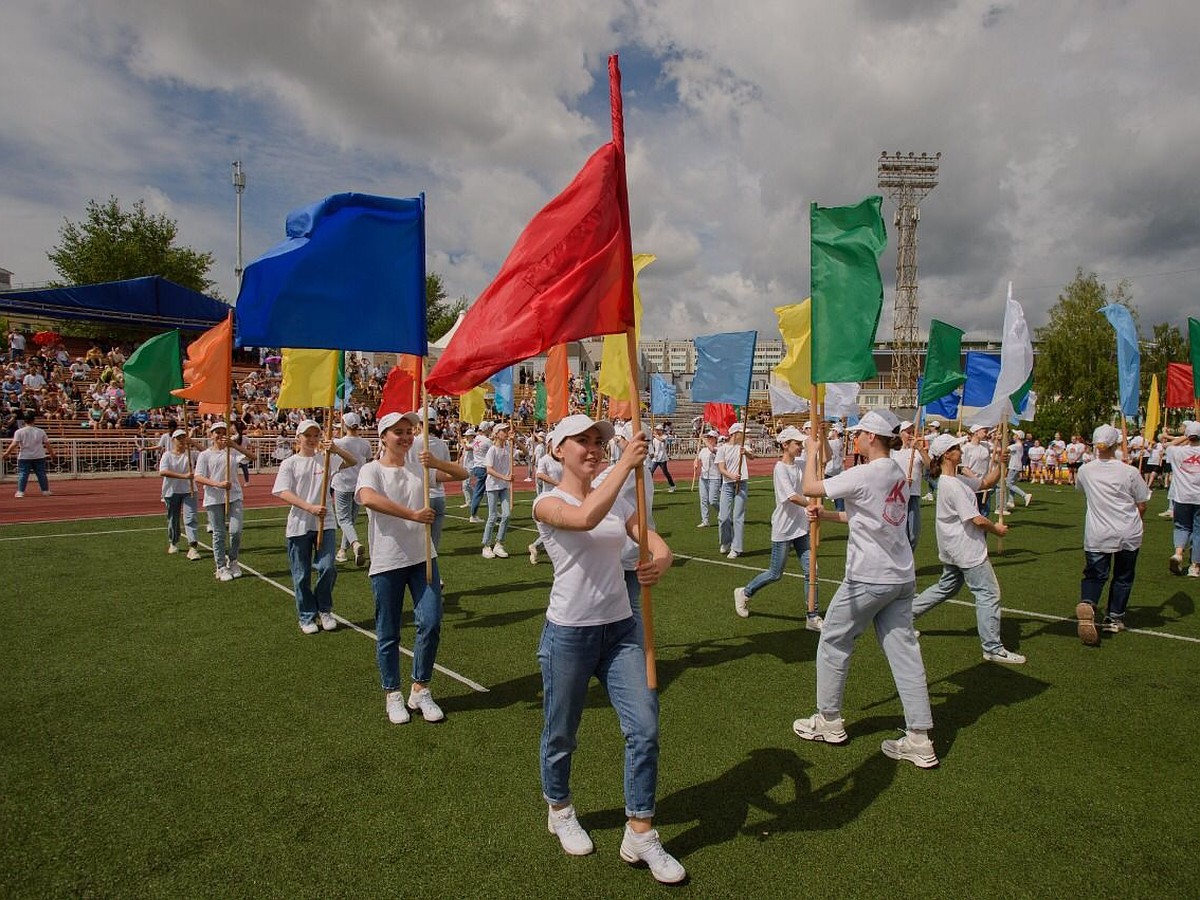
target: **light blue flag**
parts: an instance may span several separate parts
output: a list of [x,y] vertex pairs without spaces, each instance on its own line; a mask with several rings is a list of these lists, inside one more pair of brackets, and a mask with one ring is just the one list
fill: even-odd
[[677,409],[677,387],[659,374],[651,374],[651,411],[652,415],[667,416],[674,414]]
[[513,414],[513,399],[514,395],[513,380],[513,368],[509,366],[499,371],[489,379],[494,390],[493,407],[497,413],[508,415]]
[[695,337],[694,342],[697,357],[696,370],[692,385],[691,398],[693,402],[722,403],[744,406],[748,403],[749,398],[757,331],[747,331]]
[[1119,400],[1122,413],[1127,417],[1137,417],[1139,405],[1140,355],[1136,325],[1128,308],[1119,304],[1109,304],[1099,310],[1109,321],[1116,333],[1119,383]]

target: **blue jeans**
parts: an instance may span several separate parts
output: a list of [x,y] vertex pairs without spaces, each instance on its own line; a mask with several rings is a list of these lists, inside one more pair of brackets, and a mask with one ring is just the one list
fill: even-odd
[[1017,482],[1021,473],[1021,469],[1009,468],[1006,477],[1006,484],[1009,496],[1009,502],[1015,502],[1011,499],[1017,495],[1023,499],[1028,497],[1028,493],[1018,486]]
[[1098,605],[1104,585],[1107,580],[1111,569],[1112,577],[1106,614],[1109,618],[1120,619],[1125,615],[1134,580],[1138,550],[1122,550],[1112,553],[1085,551],[1085,565],[1081,582],[1081,599],[1094,606]]
[[996,652],[1003,648],[1000,636],[1000,624],[1001,618],[999,586],[989,559],[985,559],[980,565],[964,569],[950,564],[943,564],[943,572],[938,582],[925,589],[913,602],[913,619],[917,618],[933,607],[957,595],[964,583],[968,585],[975,600],[978,633],[984,653]]
[[911,549],[915,552],[919,539],[921,522],[920,499],[920,494],[915,492],[910,495],[907,507],[906,528],[907,536]]
[[828,719],[840,718],[850,659],[856,639],[873,623],[878,641],[888,662],[903,708],[907,728],[911,730],[929,730],[933,725],[926,677],[918,641],[912,626],[914,584],[877,585],[847,581],[838,588],[826,611],[816,656],[817,709]]
[[509,521],[511,508],[508,488],[504,488],[497,490],[487,490],[488,510],[488,515],[483,536],[483,546],[490,546],[492,542],[491,537],[498,518],[499,523],[495,539],[496,543],[502,543],[506,535]]
[[433,677],[442,619],[442,600],[437,558],[432,561],[433,583],[427,582],[425,562],[376,574],[370,577],[375,606],[377,644],[376,657],[384,691],[400,690],[399,643],[403,599],[406,587],[413,599],[414,620],[416,632],[413,648],[412,681],[427,685]]
[[699,498],[701,517],[701,524],[708,526],[711,506],[719,506],[721,482],[721,478],[699,478]]
[[435,514],[435,519],[431,526],[431,538],[434,550],[438,550],[440,546],[440,542],[446,514],[446,500],[445,496],[440,496],[436,497],[431,497],[429,501],[430,508],[434,510]]
[[333,493],[335,520],[341,532],[340,549],[347,549],[359,540],[356,528],[356,520],[361,507],[356,501],[354,491],[335,491]]
[[745,588],[746,597],[750,597],[764,587],[781,579],[785,568],[789,550],[794,550],[800,562],[801,569],[807,579],[809,573],[810,539],[808,533],[790,540],[772,542],[771,558],[769,568],[755,576]]
[[1191,544],[1191,563],[1200,563],[1200,504],[1184,503],[1176,501],[1173,505],[1174,539],[1174,547],[1181,550]]
[[166,509],[168,539],[170,544],[175,545],[181,536],[180,521],[182,514],[183,530],[190,545],[198,541],[197,518],[197,508],[196,495],[189,493],[167,495],[163,499]]
[[221,568],[238,559],[242,532],[243,510],[243,500],[230,501],[228,522],[226,521],[224,502],[205,506],[207,518],[212,527],[214,560],[217,568]]
[[537,654],[543,677],[545,723],[540,742],[541,778],[544,799],[555,806],[571,803],[570,781],[572,756],[577,744],[577,732],[586,701],[589,682],[594,675],[603,685],[616,712],[625,741],[624,790],[626,816],[633,818],[650,818],[654,815],[659,749],[658,696],[647,687],[645,656],[639,641],[636,616],[606,625],[567,628],[546,621]]
[[745,481],[722,483],[718,516],[719,532],[719,543],[739,553],[743,552],[743,547],[745,520],[745,509],[748,492],[748,483]]
[[44,494],[50,490],[47,475],[46,458],[39,459],[18,459],[18,466],[17,491],[24,492],[26,488],[31,470],[35,475],[41,490]]
[[480,466],[471,469],[472,478],[474,479],[473,492],[470,499],[470,503],[469,514],[471,518],[476,517],[485,493],[486,475],[486,467]]
[[[315,622],[318,613],[331,613],[333,605],[332,591],[337,577],[337,572],[334,558],[336,549],[336,530],[331,527],[324,530],[319,551],[316,546],[317,531],[309,531],[302,535],[287,538],[287,549],[300,625]],[[315,566],[317,573],[315,588],[311,582],[311,569]]]

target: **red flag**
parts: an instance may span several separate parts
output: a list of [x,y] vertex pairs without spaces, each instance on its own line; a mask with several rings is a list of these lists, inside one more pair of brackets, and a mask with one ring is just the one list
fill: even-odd
[[496,277],[472,305],[425,382],[430,392],[460,395],[505,367],[539,354],[558,344],[604,334],[620,333],[634,325],[632,260],[624,186],[624,160],[616,144],[610,141],[594,153],[568,187],[535,216],[522,233]]
[[1169,409],[1192,408],[1195,402],[1192,366],[1182,363],[1168,363],[1166,377],[1166,389],[1164,406]]
[[189,400],[199,401],[201,414],[222,413],[229,407],[231,400],[232,374],[233,318],[232,311],[225,320],[202,334],[187,349],[187,357],[183,364],[182,371],[185,387],[170,391],[173,395]]
[[397,364],[389,372],[383,390],[377,417],[381,417],[390,412],[410,412],[419,410],[421,403],[421,393],[422,357],[409,354],[401,354]]
[[568,403],[569,389],[569,369],[566,343],[554,346],[548,353],[545,370],[545,380],[547,395],[546,420],[547,424],[553,424],[566,417],[569,407]]
[[704,421],[712,425],[722,434],[728,434],[729,427],[737,421],[737,416],[732,405],[725,403],[707,403],[704,410]]

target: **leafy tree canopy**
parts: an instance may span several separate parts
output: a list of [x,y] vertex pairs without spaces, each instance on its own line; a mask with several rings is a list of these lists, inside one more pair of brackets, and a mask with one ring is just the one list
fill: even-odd
[[444,335],[456,322],[459,314],[466,309],[468,302],[465,296],[453,301],[449,300],[442,277],[436,273],[428,273],[426,279],[427,323],[427,336],[430,341],[435,341]]

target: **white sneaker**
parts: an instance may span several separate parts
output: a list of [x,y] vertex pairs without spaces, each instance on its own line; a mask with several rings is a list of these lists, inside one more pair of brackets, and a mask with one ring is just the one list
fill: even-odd
[[234,579],[242,577],[243,573],[237,560],[231,560],[228,566],[228,569],[231,576]]
[[1025,497],[1024,504],[1027,508],[1029,506],[1032,500],[1032,493],[1026,493]]
[[664,849],[656,828],[644,833],[635,833],[627,823],[619,853],[622,859],[628,863],[633,864],[644,861],[655,879],[660,883],[675,884],[686,879],[686,870],[674,857]]
[[509,558],[509,555],[501,543],[497,543],[492,547],[495,557],[504,559]]
[[805,630],[820,633],[823,628],[823,618],[818,614],[806,615]]
[[484,521],[482,519],[476,516],[471,516],[469,519],[469,523],[476,524],[480,524]]
[[844,719],[840,717],[833,720],[826,719],[821,713],[817,712],[811,717],[794,720],[793,730],[796,735],[806,740],[838,744],[844,743],[848,738],[844,725]]
[[1200,578],[1200,564],[1193,563],[1189,567],[1187,573],[1187,577]]
[[318,616],[321,629],[328,632],[333,631],[337,629],[337,621],[331,613],[323,612]]
[[536,565],[538,562],[538,551],[535,543],[528,546],[529,561],[531,565]]
[[344,549],[339,548],[339,549],[335,555],[335,562],[344,563],[348,561],[348,557]]
[[548,832],[557,836],[563,849],[567,854],[575,856],[582,856],[590,854],[594,851],[594,845],[590,837],[578,821],[574,807],[571,805],[557,811],[551,807],[548,813]]
[[229,568],[227,566],[218,568],[215,573],[215,579],[224,582],[228,582],[233,580],[233,576]]
[[701,522],[695,527],[700,528],[704,528],[709,527],[709,523],[705,522]]
[[728,554],[727,553],[727,558],[732,560],[737,559],[740,555],[738,551],[734,550],[730,550]]
[[14,497],[20,499],[18,498],[22,498],[26,495],[24,491],[19,491],[19,490],[14,493]]
[[889,739],[882,742],[881,749],[884,754],[893,759],[910,761],[920,768],[933,768],[939,764],[932,743],[927,736],[916,736],[907,732],[898,739]]
[[492,548],[485,545],[482,549],[482,554],[483,558],[488,559],[495,559],[495,554]]
[[352,545],[352,550],[354,561],[356,567],[361,567],[365,564],[366,552],[365,548],[361,542],[355,541]]
[[673,487],[669,487],[668,492],[669,493],[674,493],[676,490],[676,488],[672,486]]
[[733,595],[735,612],[739,617],[746,618],[749,616],[748,602],[750,598],[746,594],[745,588],[740,587],[733,590]]
[[168,544],[167,553],[170,554],[176,554],[179,552],[179,548],[175,544],[171,543],[172,544]]
[[434,723],[443,721],[445,717],[444,713],[432,697],[431,692],[427,689],[419,691],[414,687],[410,692],[407,705],[410,710],[420,711],[425,721]]
[[723,555],[727,554],[729,550],[729,545],[719,545],[719,554]]
[[202,559],[200,552],[194,547],[189,547],[186,556],[188,560],[196,561]]
[[320,630],[317,622],[313,621],[312,622],[302,623],[299,626],[302,633],[308,635],[317,634]]
[[1002,647],[995,651],[983,653],[983,659],[987,661],[1005,664],[1019,665],[1026,663],[1026,657]]
[[1174,555],[1169,558],[1169,572],[1174,575],[1179,575],[1183,574],[1183,561],[1181,555]]
[[395,725],[406,724],[411,720],[411,716],[405,704],[403,690],[387,691],[385,698],[385,705],[389,721]]
[[924,495],[923,500],[927,502],[932,502],[936,499],[932,492],[928,492]]

